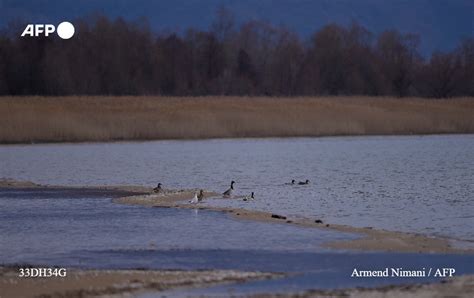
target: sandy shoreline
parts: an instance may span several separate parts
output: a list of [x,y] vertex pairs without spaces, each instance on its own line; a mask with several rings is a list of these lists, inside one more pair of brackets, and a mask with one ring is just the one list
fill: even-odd
[[147,187],[139,186],[128,185],[114,186],[90,186],[86,187],[80,186],[70,186],[52,185],[48,185],[38,184],[33,182],[27,181],[22,181],[6,178],[0,178],[0,188],[25,189],[32,189],[36,188],[49,189],[77,189],[78,191],[88,189],[86,190],[108,191],[112,191],[128,193],[133,194],[147,194],[151,192],[151,188]]
[[19,272],[18,268],[6,267],[0,267],[0,297],[75,297],[84,297],[108,295],[123,295],[129,293],[145,292],[149,291],[157,292],[172,289],[206,287],[221,284],[243,282],[251,280],[256,280],[276,278],[284,276],[283,274],[255,272],[246,272],[231,270],[211,270],[193,271],[171,270],[90,270],[68,269],[66,277],[32,278],[22,278],[18,277]]
[[[363,236],[357,239],[339,241],[326,243],[324,246],[328,248],[348,250],[419,253],[441,253],[474,254],[474,249],[470,248],[461,249],[453,246],[451,241],[455,239],[427,236],[420,234],[375,229],[371,227],[364,228],[321,222],[317,219],[287,217],[284,213],[274,214],[267,212],[235,208],[224,208],[211,206],[204,204],[189,204],[188,202],[194,195],[197,189],[179,190],[165,190],[157,194],[152,192],[151,188],[140,186],[111,186],[79,187],[67,187],[68,189],[87,190],[93,189],[122,192],[127,196],[112,199],[114,203],[146,206],[151,207],[182,208],[192,209],[196,208],[221,212],[225,212],[238,219],[274,223],[283,223],[306,227],[358,234]],[[26,181],[20,181],[2,178],[0,182],[0,188],[64,188],[64,186],[45,186]],[[220,194],[206,190],[203,198],[219,197]]]
[[[322,222],[315,222],[319,219],[297,218],[288,217],[283,213],[279,214],[236,208],[225,208],[217,207],[201,204],[189,204],[188,200],[192,198],[194,193],[193,191],[182,191],[178,192],[167,192],[160,194],[152,194],[131,196],[113,199],[115,203],[138,205],[153,207],[194,208],[224,212],[228,213],[235,218],[246,220],[259,221],[271,223],[283,223],[320,229],[327,229],[335,231],[360,234],[362,237],[358,239],[338,241],[325,244],[328,248],[351,250],[397,252],[424,253],[466,253],[470,254],[474,253],[474,249],[462,249],[451,246],[450,239],[445,238],[425,236],[420,234],[398,232],[368,228],[361,228],[344,225],[340,225]],[[205,192],[205,198],[219,196],[219,194],[211,192]]]
[[[66,277],[38,278],[18,278],[18,268],[12,267],[0,267],[0,297],[14,297],[19,298],[40,297],[127,297],[142,293],[152,293],[157,296],[161,291],[181,289],[186,292],[186,289],[198,288],[260,280],[282,278],[285,274],[278,273],[246,272],[231,270],[208,270],[192,271],[170,270],[90,270],[68,269]],[[330,290],[309,290],[304,292],[267,294],[263,293],[247,295],[242,297],[263,298],[295,298],[324,297],[384,297],[388,298],[415,297],[470,297],[474,289],[474,275],[465,275],[451,278],[437,283],[383,286],[372,288],[353,288]]]
[[[67,278],[19,278],[17,266],[0,267],[0,297],[36,297],[40,295],[46,297],[79,297],[102,296],[126,297],[138,293],[157,293],[168,290],[198,288],[230,283],[237,283],[263,279],[284,278],[282,273],[260,272],[247,272],[232,270],[213,270],[191,271],[169,270],[91,270],[69,269]],[[317,229],[329,229],[336,231],[354,233],[362,235],[360,239],[340,241],[325,244],[329,248],[349,250],[425,253],[450,253],[473,254],[473,249],[462,250],[451,246],[449,239],[428,237],[421,235],[322,223],[315,223],[316,219],[284,218],[284,213],[272,217],[271,213],[239,209],[213,207],[203,204],[192,205],[187,202],[194,194],[194,190],[166,190],[158,194],[152,193],[151,188],[132,186],[109,186],[92,188],[76,187],[66,187],[70,189],[85,190],[90,189],[107,190],[119,192],[129,192],[135,195],[112,199],[114,203],[167,208],[197,208],[225,212],[238,219],[274,223],[290,224]],[[474,274],[451,278],[440,283],[386,286],[373,288],[352,288],[332,290],[324,290],[316,289],[297,293],[257,294],[247,296],[256,298],[299,297],[426,297],[444,297],[448,295],[459,297],[468,297],[474,290]],[[61,186],[45,186],[29,182],[24,182],[7,179],[0,179],[0,188],[24,189],[65,188]],[[220,196],[216,193],[205,192],[205,198]]]

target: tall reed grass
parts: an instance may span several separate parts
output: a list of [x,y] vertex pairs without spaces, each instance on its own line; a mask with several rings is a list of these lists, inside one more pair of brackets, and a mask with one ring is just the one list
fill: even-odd
[[0,97],[0,143],[62,142],[169,139],[225,138],[354,135],[430,134],[447,133],[474,133],[474,98],[461,98],[446,100],[434,100],[414,98],[362,97],[276,98],[254,97],[196,97],[191,98],[173,97],[113,97],[103,96],[39,97]]

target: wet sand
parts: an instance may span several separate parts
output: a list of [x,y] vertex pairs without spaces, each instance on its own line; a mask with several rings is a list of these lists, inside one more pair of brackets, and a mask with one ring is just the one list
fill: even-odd
[[[101,186],[97,187],[67,187],[68,189],[81,190],[96,190],[122,192],[127,196],[113,199],[114,203],[146,206],[150,207],[183,208],[196,208],[230,213],[234,218],[273,223],[284,223],[307,227],[359,234],[362,238],[327,243],[324,247],[336,249],[368,251],[424,253],[465,253],[470,254],[474,253],[474,249],[454,247],[451,243],[452,239],[437,237],[432,237],[419,234],[389,231],[370,227],[362,228],[323,222],[316,218],[312,219],[306,218],[294,218],[286,216],[283,210],[280,214],[236,208],[227,208],[215,207],[204,204],[189,204],[189,201],[199,189],[175,190],[165,189],[158,193],[154,193],[152,187],[134,186]],[[45,186],[26,181],[20,181],[2,178],[0,182],[0,188],[65,188],[62,186]],[[204,200],[213,197],[222,197],[218,192],[204,191]]]
[[[18,268],[8,267],[0,267],[0,289],[1,297],[69,297],[113,296],[124,297],[135,294],[146,293],[158,293],[165,290],[205,287],[244,282],[252,280],[270,279],[283,277],[283,274],[255,272],[245,272],[230,270],[208,270],[196,271],[162,270],[156,271],[146,270],[68,270],[66,278],[18,278]],[[331,290],[311,290],[297,293],[259,294],[247,296],[254,298],[298,298],[321,297],[384,297],[388,298],[415,297],[470,297],[474,291],[474,275],[467,275],[450,278],[439,283],[428,284],[397,285],[372,288],[354,288]]]
[[[365,228],[360,228],[343,225],[339,225],[323,222],[316,218],[312,219],[304,218],[294,218],[286,216],[283,211],[279,214],[236,208],[225,208],[215,207],[203,204],[189,204],[188,201],[194,196],[194,190],[185,190],[181,191],[165,191],[160,194],[156,194],[140,195],[113,199],[115,203],[138,205],[153,207],[196,208],[217,211],[226,212],[239,219],[268,222],[273,223],[284,223],[307,227],[359,234],[363,237],[358,239],[326,243],[327,248],[350,250],[396,252],[427,253],[474,253],[474,250],[470,248],[463,249],[451,246],[450,239],[445,238],[424,236],[420,234],[397,232],[375,229],[369,227]],[[214,197],[218,197],[221,195],[210,191],[205,192],[205,198]]]
[[[187,288],[206,287],[221,284],[282,277],[279,273],[244,272],[231,270],[182,271],[158,270],[68,270],[68,278],[44,278],[30,279],[18,278],[18,268],[0,268],[0,293],[6,297],[29,297],[41,295],[57,297],[77,297],[101,295],[126,295],[130,293],[151,293],[178,288]],[[360,234],[361,238],[354,240],[340,241],[326,244],[328,248],[353,250],[394,252],[443,253],[473,253],[472,249],[461,249],[450,246],[450,239],[429,237],[421,235],[339,225],[314,222],[318,219],[296,218],[286,217],[284,213],[276,214],[242,209],[220,208],[209,206],[205,204],[188,204],[197,189],[181,190],[164,190],[159,193],[153,193],[152,188],[131,186],[118,186],[114,187],[97,187],[92,189],[107,190],[132,193],[132,195],[112,199],[115,203],[167,208],[196,208],[226,212],[239,219],[276,223],[282,223],[308,227]],[[337,290],[312,290],[299,293],[259,294],[251,297],[341,297],[442,297],[453,294],[457,297],[468,297],[474,290],[474,275],[455,277],[440,283],[397,286],[389,286],[374,288],[353,288]],[[60,186],[45,186],[28,182],[0,179],[0,188],[65,188]],[[217,193],[207,191],[204,198],[219,197]],[[74,190],[89,190],[92,188],[73,187]]]
[[0,188],[25,189],[32,189],[36,188],[49,189],[67,189],[81,191],[87,190],[88,191],[106,191],[127,193],[134,194],[147,194],[152,192],[152,187],[147,187],[130,185],[110,186],[98,186],[94,187],[90,186],[86,187],[80,186],[68,186],[52,185],[48,185],[38,184],[33,182],[27,181],[22,181],[6,178],[0,178]]
[[146,292],[151,291],[156,292],[178,288],[192,288],[209,286],[221,284],[282,277],[282,274],[254,272],[245,272],[230,270],[210,270],[196,271],[162,270],[157,271],[149,270],[72,270],[68,269],[66,277],[35,278],[18,278],[18,268],[0,268],[0,297],[39,297],[84,297],[104,295],[124,295],[128,293]]

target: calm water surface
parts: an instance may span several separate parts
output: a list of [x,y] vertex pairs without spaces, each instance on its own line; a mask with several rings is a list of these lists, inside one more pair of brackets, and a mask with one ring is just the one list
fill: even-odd
[[[77,266],[110,268],[128,266],[129,254],[153,253],[157,251],[216,250],[251,250],[308,252],[327,251],[320,246],[323,242],[347,239],[355,239],[357,235],[307,228],[301,228],[286,224],[268,224],[250,221],[238,221],[223,213],[210,211],[167,208],[154,208],[116,204],[107,199],[107,192],[101,195],[75,190],[10,190],[0,189],[0,263],[62,264],[69,266]],[[147,266],[152,258],[143,258],[144,263],[136,263],[134,267]],[[108,197],[121,195],[110,192]],[[170,264],[169,268],[175,268],[177,264]]]
[[[236,181],[236,193],[243,195],[255,191],[257,199],[251,203],[238,200],[211,200],[207,204],[240,207],[276,212],[288,215],[321,218],[327,222],[445,236],[474,241],[474,135],[446,136],[355,137],[215,140],[195,141],[165,141],[134,143],[122,143],[0,146],[0,176],[33,181],[45,184],[76,185],[105,185],[132,184],[154,186],[158,181],[171,188],[191,188],[198,187],[221,192],[227,188],[231,179]],[[289,186],[284,184],[292,179],[312,181],[308,186]]]
[[[440,281],[436,277],[416,278],[350,278],[353,268],[366,269],[382,269],[388,267],[412,269],[454,267],[457,275],[474,273],[473,259],[471,255],[407,254],[393,253],[368,253],[337,251],[322,248],[321,244],[327,241],[354,239],[355,235],[289,225],[237,220],[224,213],[211,211],[119,205],[112,203],[110,197],[124,194],[67,189],[42,189],[16,190],[0,189],[0,264],[29,264],[33,265],[107,269],[131,268],[196,270],[203,269],[230,269],[247,271],[288,272],[288,277],[273,280],[259,281],[192,290],[178,290],[163,294],[175,297],[206,296],[223,297],[235,294],[251,294],[265,292],[300,291],[313,288],[332,288]],[[156,297],[158,293],[143,293],[143,297]]]

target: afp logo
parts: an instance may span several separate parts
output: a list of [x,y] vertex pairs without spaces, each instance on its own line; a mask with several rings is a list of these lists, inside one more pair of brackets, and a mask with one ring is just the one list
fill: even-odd
[[36,37],[43,36],[47,37],[52,34],[56,31],[59,37],[63,39],[70,39],[74,35],[75,31],[74,25],[66,21],[61,23],[56,27],[51,24],[28,24],[21,35],[21,37]]

